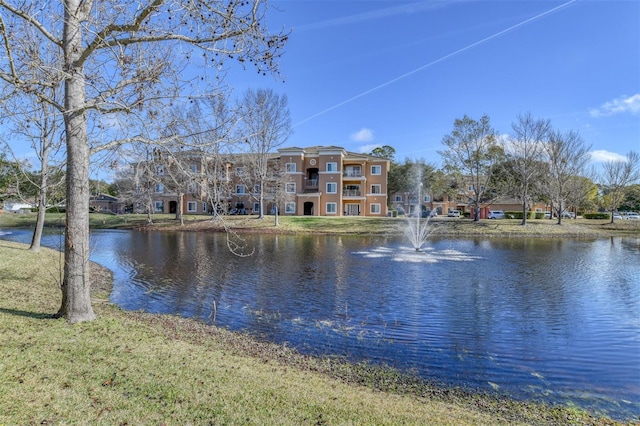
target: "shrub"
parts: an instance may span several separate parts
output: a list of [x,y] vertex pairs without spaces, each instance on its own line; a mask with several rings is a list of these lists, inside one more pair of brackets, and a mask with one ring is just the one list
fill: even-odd
[[50,207],[46,208],[45,212],[48,213],[65,213],[66,211],[66,207],[57,207],[53,206],[55,207]]
[[[523,217],[523,212],[521,211],[505,211],[505,218],[522,219]],[[531,219],[535,217],[535,218],[539,218],[535,212],[531,211],[527,211],[527,219]],[[543,215],[540,218],[544,218],[544,213],[540,213]]]
[[584,219],[610,219],[610,214],[608,213],[586,213],[582,215]]

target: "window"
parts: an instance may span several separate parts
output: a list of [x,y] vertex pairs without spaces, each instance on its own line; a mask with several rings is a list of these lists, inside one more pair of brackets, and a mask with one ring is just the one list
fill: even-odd
[[328,202],[330,203],[326,203],[326,213],[329,214],[336,214],[337,212],[337,203],[333,202]]
[[285,167],[286,173],[295,173],[296,171],[296,164],[294,163],[286,163]]
[[164,185],[162,184],[156,184],[155,187],[155,192],[158,193],[163,193],[164,191]]
[[187,192],[192,193],[197,193],[198,191],[198,183],[196,182],[190,182],[187,187]]
[[207,204],[208,203],[204,202],[202,204],[202,212],[205,213],[207,212]]
[[402,202],[403,200],[403,199],[402,195],[396,195],[395,197],[395,201],[398,202]]
[[244,194],[245,192],[245,186],[243,185],[236,185],[236,194]]
[[295,213],[295,202],[287,202],[285,205],[285,213],[291,214]]
[[244,176],[244,168],[242,167],[237,167],[235,172],[236,176]]
[[260,213],[260,204],[259,202],[255,202],[253,205],[253,212],[256,213]]
[[326,171],[329,172],[335,172],[338,170],[337,167],[337,162],[327,162],[326,165]]
[[380,214],[381,212],[381,205],[378,203],[372,203],[370,206],[370,213],[373,214]]
[[381,175],[382,171],[380,170],[382,169],[380,165],[372,165],[371,168],[371,174],[374,175]]
[[469,191],[473,192],[474,190],[474,185],[469,185],[468,190]]
[[429,195],[424,195],[423,199],[423,203],[424,202],[428,203],[431,202],[431,196]]
[[326,185],[326,192],[330,194],[334,194],[337,193],[337,183],[335,182],[328,182]]
[[164,211],[164,202],[162,201],[155,201],[154,204],[154,211],[156,212],[163,213]]
[[253,193],[256,194],[260,194],[261,190],[259,189],[261,188],[259,184],[255,184],[253,189]]
[[196,212],[197,210],[197,203],[194,201],[190,201],[188,202],[187,203],[187,212]]
[[190,168],[192,173],[197,173],[198,171],[198,169],[197,164],[191,164]]
[[371,187],[371,193],[374,194],[381,194],[381,185],[379,184],[372,184]]
[[286,183],[285,188],[285,192],[288,193],[295,193],[296,191],[296,184],[294,183]]
[[163,165],[157,165],[156,168],[156,175],[164,175],[165,170]]

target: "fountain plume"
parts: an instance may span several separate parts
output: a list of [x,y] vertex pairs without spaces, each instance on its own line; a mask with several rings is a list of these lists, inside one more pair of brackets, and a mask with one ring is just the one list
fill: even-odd
[[426,242],[431,231],[429,227],[429,216],[425,220],[421,219],[421,214],[419,214],[414,218],[408,218],[408,223],[404,230],[405,235],[408,239],[416,251],[420,251]]
[[408,222],[404,232],[406,236],[416,251],[420,251],[423,246],[426,242],[431,230],[429,226],[430,214],[426,218],[422,219],[422,202],[421,198],[422,186],[422,173],[418,171],[418,198],[417,196],[418,204],[414,213],[413,218],[407,217]]

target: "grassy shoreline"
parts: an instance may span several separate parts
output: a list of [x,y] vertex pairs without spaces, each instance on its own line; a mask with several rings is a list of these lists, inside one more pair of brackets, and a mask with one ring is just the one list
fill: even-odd
[[[621,423],[570,407],[553,407],[434,385],[390,369],[378,368],[365,364],[350,364],[338,359],[305,356],[288,347],[259,341],[249,336],[178,317],[124,311],[108,303],[111,283],[110,272],[94,264],[92,293],[98,320],[72,326],[59,319],[49,319],[58,309],[61,255],[45,248],[39,253],[28,252],[26,246],[0,240],[0,291],[4,296],[0,303],[0,361],[3,373],[0,379],[0,424],[300,424],[537,424],[611,425],[640,423]],[[126,227],[95,216],[102,228],[125,227],[159,230],[219,231],[217,222],[189,220],[185,227],[176,226],[174,219],[159,220],[150,227],[130,219]],[[397,232],[405,221],[385,221],[373,233],[374,223],[351,217],[349,221],[330,221],[323,232],[334,232],[344,226],[353,233],[365,232],[384,235]],[[272,216],[262,221],[251,218],[233,218],[233,229],[249,232],[263,232]],[[478,224],[442,220],[440,226],[452,229],[438,235],[469,235],[467,227]],[[281,219],[282,232],[299,232],[315,223],[286,223]],[[504,226],[520,226],[492,220],[487,225],[492,235],[504,235]],[[606,237],[612,230],[592,232],[572,230],[570,236]],[[618,235],[637,235],[637,231],[623,229]],[[0,228],[8,224],[0,216]]]
[[[144,230],[220,232],[230,229],[237,232],[279,233],[365,234],[370,235],[401,235],[409,220],[415,220],[402,217],[391,218],[351,217],[283,216],[278,218],[279,223],[276,227],[274,217],[269,215],[260,220],[257,216],[226,216],[222,219],[205,216],[184,216],[184,226],[171,215],[153,215],[153,223],[147,224],[147,215],[120,215],[90,214],[90,226],[95,229],[131,229]],[[617,220],[612,225],[608,220],[564,219],[559,226],[556,219],[529,219],[526,226],[522,226],[520,219],[488,220],[474,221],[464,218],[437,217],[430,220],[431,235],[435,237],[532,237],[555,238],[605,238],[615,236],[640,236],[640,221]],[[35,214],[19,214],[5,213],[0,215],[0,227],[33,227],[35,222]],[[49,213],[46,217],[45,227],[64,227],[65,221],[64,214]]]

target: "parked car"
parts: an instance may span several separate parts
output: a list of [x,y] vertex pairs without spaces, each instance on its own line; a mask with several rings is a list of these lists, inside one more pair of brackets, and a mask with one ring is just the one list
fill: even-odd
[[565,210],[565,211],[562,212],[562,218],[575,218],[575,213],[571,212]]
[[454,211],[449,211],[447,215],[449,217],[460,217],[460,211],[458,210],[452,210]]
[[552,213],[548,211],[544,214],[545,219],[550,219],[552,217]]
[[505,219],[505,215],[504,211],[500,210],[491,210],[493,211],[489,211],[488,218],[491,219]]
[[640,215],[636,212],[629,212],[624,216],[626,220],[640,220]]
[[623,217],[620,213],[616,212],[613,215],[613,219],[616,220],[622,220],[623,218]]

